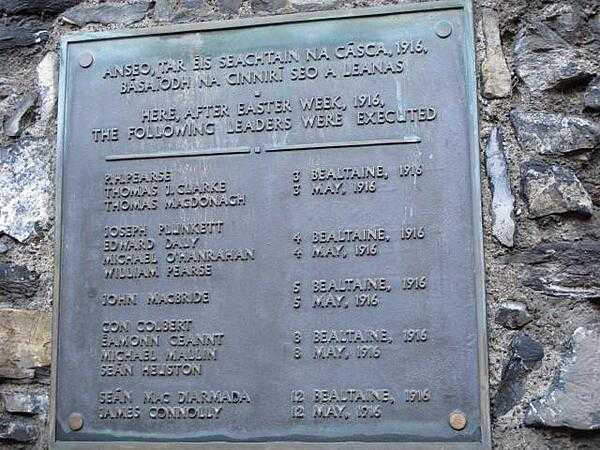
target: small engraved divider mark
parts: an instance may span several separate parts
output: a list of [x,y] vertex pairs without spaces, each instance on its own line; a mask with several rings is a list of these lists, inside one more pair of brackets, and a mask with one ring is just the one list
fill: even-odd
[[193,151],[165,152],[153,153],[131,154],[123,154],[109,155],[105,157],[105,161],[119,161],[132,160],[155,159],[183,157],[213,156],[234,155],[247,154],[251,153],[251,148],[245,147],[235,147],[233,148],[216,151],[203,150]]
[[302,144],[288,145],[265,149],[265,152],[283,152],[288,151],[311,150],[330,148],[358,147],[369,146],[382,146],[402,144],[413,144],[421,142],[421,138],[417,136],[406,136],[400,139],[361,140],[335,142],[331,142],[308,144]]

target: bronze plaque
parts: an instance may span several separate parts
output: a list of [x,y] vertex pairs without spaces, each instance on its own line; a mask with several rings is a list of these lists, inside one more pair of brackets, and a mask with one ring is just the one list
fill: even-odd
[[349,11],[135,31],[72,35],[63,41],[62,55],[58,180],[58,263],[54,378],[53,445],[60,449],[239,448],[409,448],[489,448],[489,436],[477,126],[471,5],[460,2],[436,2],[385,9]]

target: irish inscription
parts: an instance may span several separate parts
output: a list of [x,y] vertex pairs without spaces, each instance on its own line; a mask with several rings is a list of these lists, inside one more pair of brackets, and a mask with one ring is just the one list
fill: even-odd
[[[461,4],[411,11],[209,30],[77,40],[65,44],[62,177],[62,224],[55,425],[56,441],[257,442],[457,442],[476,446],[484,441],[485,414],[481,407],[479,311],[480,261],[472,186],[477,150],[472,148],[468,74],[470,25]],[[467,419],[465,428],[453,430],[447,418],[457,411]],[[83,416],[83,426],[76,431],[68,426],[71,413]],[[77,59],[92,55],[92,65],[79,65]]]

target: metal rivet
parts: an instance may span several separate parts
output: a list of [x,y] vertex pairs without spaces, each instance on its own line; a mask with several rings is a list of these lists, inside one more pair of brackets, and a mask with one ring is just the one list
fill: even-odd
[[459,411],[455,411],[449,414],[449,423],[451,427],[455,430],[459,431],[464,429],[466,426],[467,422],[467,418],[466,416],[463,412]]
[[434,27],[435,32],[437,36],[443,39],[449,37],[452,32],[452,28],[451,24],[447,21],[439,21]]
[[79,413],[72,413],[68,418],[68,424],[70,429],[74,431],[78,431],[82,429],[83,425],[83,416]]
[[94,61],[93,55],[90,52],[86,52],[79,56],[79,63],[82,68],[87,68],[91,66]]

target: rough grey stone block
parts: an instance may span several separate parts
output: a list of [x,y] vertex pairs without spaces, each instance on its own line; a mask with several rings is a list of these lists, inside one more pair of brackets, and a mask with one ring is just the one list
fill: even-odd
[[513,301],[506,301],[501,304],[496,315],[495,321],[506,328],[513,329],[518,329],[531,322],[533,319],[529,313],[525,304]]
[[11,95],[14,91],[14,89],[10,80],[6,78],[0,78],[0,100],[1,100]]
[[525,417],[525,425],[536,426],[570,428],[580,430],[600,430],[600,377],[598,372],[600,365],[600,331],[596,328],[580,327],[575,330],[570,341],[570,350],[563,358],[558,369],[554,382],[546,394],[541,398],[531,403]]
[[0,12],[4,12],[8,14],[57,14],[77,4],[83,0],[0,0]]
[[492,129],[486,151],[486,169],[490,182],[493,196],[492,203],[492,233],[501,244],[508,247],[513,247],[514,241],[515,223],[513,219],[514,199],[512,193],[508,176],[507,167],[503,146],[502,134],[498,127]]
[[289,5],[297,11],[303,12],[321,10],[333,9],[339,6],[340,2],[337,0],[289,0]]
[[12,137],[18,137],[22,133],[25,121],[24,119],[33,108],[35,103],[35,96],[29,93],[25,93],[21,98],[10,115],[4,122],[4,131],[7,136]]
[[565,2],[552,3],[547,6],[540,12],[544,19],[544,23],[566,41],[574,45],[578,45],[586,40],[588,28],[587,26],[586,15],[582,7],[582,2],[575,2],[572,4]]
[[239,11],[241,6],[242,0],[217,0],[217,4],[220,11],[227,14],[235,14]]
[[50,173],[48,160],[50,149],[46,141],[42,140],[23,140],[11,145],[0,148],[0,167],[2,167],[2,177],[0,177],[0,233],[5,233],[21,242],[25,241],[34,234],[36,223],[45,224],[49,218],[51,195],[53,184],[50,179]]
[[144,1],[140,1],[135,3],[102,3],[95,5],[91,5],[81,4],[67,10],[61,17],[66,21],[77,26],[82,26],[91,23],[128,25],[139,21],[143,19],[150,7],[150,2]]
[[0,394],[6,411],[12,413],[33,415],[40,414],[47,415],[48,407],[48,396],[45,394],[21,392],[17,393],[10,393],[6,392]]
[[587,88],[584,94],[584,104],[585,108],[594,111],[600,111],[600,77],[597,77]]
[[500,384],[496,395],[493,400],[493,410],[496,416],[505,414],[518,404],[525,392],[525,385],[528,374],[532,371],[540,367],[544,354],[543,346],[525,333],[519,333],[511,342],[509,358],[503,369]]
[[515,262],[527,264],[523,269],[524,285],[550,296],[578,300],[595,300],[600,299],[600,242],[588,240],[581,241],[544,243],[515,255],[512,259]]
[[36,294],[39,284],[39,276],[36,272],[28,270],[25,266],[15,265],[11,265],[4,263],[0,263],[0,300],[17,300],[29,298]]
[[[210,6],[206,0],[157,0],[154,10],[154,16],[157,21],[168,23],[181,23],[193,21],[199,16],[206,16],[211,14]],[[232,0],[230,1],[219,2],[219,6],[224,8],[229,7],[235,8],[236,1],[238,2],[238,11],[242,0]],[[233,10],[228,12],[238,12]]]
[[49,37],[47,25],[41,21],[31,18],[14,16],[16,17],[9,17],[0,21],[0,50],[22,46],[28,46],[45,42]]
[[589,20],[590,26],[592,29],[594,33],[600,33],[600,13],[595,13],[597,14],[592,15]]
[[525,149],[537,152],[543,155],[563,156],[592,151],[600,146],[600,125],[584,118],[573,116],[542,112],[525,112],[518,109],[511,111],[510,117],[520,145]]
[[523,163],[521,171],[522,190],[529,208],[529,216],[533,219],[555,214],[571,213],[586,217],[591,217],[593,210],[591,197],[575,174],[570,170],[557,166],[534,161]]
[[0,441],[12,441],[22,443],[30,443],[37,440],[39,433],[38,427],[34,425],[17,420],[0,419]]
[[594,76],[594,65],[585,57],[584,53],[572,46],[552,30],[542,23],[528,23],[518,32],[514,52],[515,67],[517,74],[530,89],[535,92],[542,92],[550,89],[561,88],[587,82]]
[[251,7],[254,12],[276,12],[284,8],[288,5],[288,0],[251,0]]

